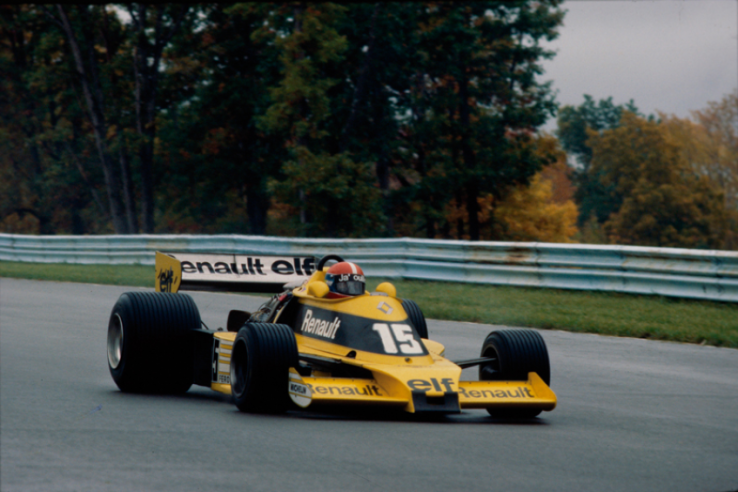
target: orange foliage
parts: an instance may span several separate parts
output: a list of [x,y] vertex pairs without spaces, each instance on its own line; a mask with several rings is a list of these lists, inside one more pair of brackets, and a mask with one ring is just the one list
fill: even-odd
[[544,177],[543,172],[538,172],[531,181],[530,186],[518,186],[502,200],[498,204],[494,212],[496,219],[502,226],[505,232],[505,239],[515,241],[532,241],[566,243],[575,242],[574,238],[578,231],[576,224],[578,213],[577,207],[572,200],[558,202],[554,199],[553,182]]
[[[478,198],[481,239],[498,239],[510,241],[529,241],[573,243],[579,232],[576,226],[578,211],[573,199],[574,187],[571,180],[565,152],[559,148],[558,140],[549,135],[544,135],[536,139],[537,153],[552,162],[533,177],[529,185],[515,187],[502,199],[497,200],[489,193]],[[448,203],[443,214],[449,226],[450,237],[470,238],[467,234],[459,234],[458,225],[464,223],[467,217],[465,205],[459,203],[454,199]]]

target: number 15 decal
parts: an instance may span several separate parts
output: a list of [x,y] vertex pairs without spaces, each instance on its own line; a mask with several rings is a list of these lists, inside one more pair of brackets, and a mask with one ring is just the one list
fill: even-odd
[[373,330],[379,334],[383,344],[386,354],[398,354],[398,348],[401,353],[410,355],[423,353],[423,348],[413,336],[412,327],[406,324],[391,324],[377,323],[373,325]]

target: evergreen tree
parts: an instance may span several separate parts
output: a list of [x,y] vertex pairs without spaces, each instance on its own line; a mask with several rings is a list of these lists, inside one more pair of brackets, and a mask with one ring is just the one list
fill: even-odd
[[[418,196],[439,209],[452,199],[465,203],[468,235],[472,240],[479,240],[479,199],[487,193],[498,199],[516,185],[525,184],[545,163],[536,152],[532,140],[535,131],[555,109],[549,83],[540,83],[536,77],[542,73],[540,61],[553,55],[540,47],[540,41],[554,39],[563,17],[558,1],[521,2],[464,2],[423,4],[419,25],[420,73],[416,75],[419,103],[414,107],[422,114],[416,115],[418,139],[424,148],[416,154],[423,156],[421,179],[416,185]],[[427,231],[429,236],[434,234],[435,227],[429,224]]]

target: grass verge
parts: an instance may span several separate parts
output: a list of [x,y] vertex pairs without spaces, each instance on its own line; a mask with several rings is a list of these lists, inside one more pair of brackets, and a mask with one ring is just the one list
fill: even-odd
[[[475,285],[454,283],[395,280],[398,296],[416,301],[428,318],[530,327],[695,343],[738,348],[738,305],[732,304],[613,293]],[[154,286],[154,270],[153,266],[44,264],[0,261],[0,277],[7,277],[148,287]],[[368,288],[373,289],[382,279],[369,279]]]

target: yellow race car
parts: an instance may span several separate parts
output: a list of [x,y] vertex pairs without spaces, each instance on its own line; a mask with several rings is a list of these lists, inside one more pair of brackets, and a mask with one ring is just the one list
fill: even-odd
[[[333,254],[316,261],[313,257],[156,253],[156,292],[130,292],[122,294],[111,312],[107,340],[109,372],[120,389],[127,392],[185,392],[195,383],[232,396],[239,410],[250,412],[281,412],[293,408],[314,408],[326,405],[371,405],[395,407],[414,414],[453,414],[469,408],[485,408],[493,417],[530,418],[556,407],[556,396],[550,388],[550,372],[547,348],[539,333],[532,330],[501,330],[490,333],[483,342],[479,357],[454,362],[445,358],[443,344],[430,340],[424,315],[414,301],[399,299],[393,285],[385,281],[372,292],[365,292],[361,269]],[[197,307],[189,295],[177,292],[183,289],[273,292],[278,293],[253,313],[236,310],[229,312],[226,329],[212,331],[203,327]],[[461,381],[462,368],[479,366],[479,381]],[[331,273],[341,264],[347,273]]]

